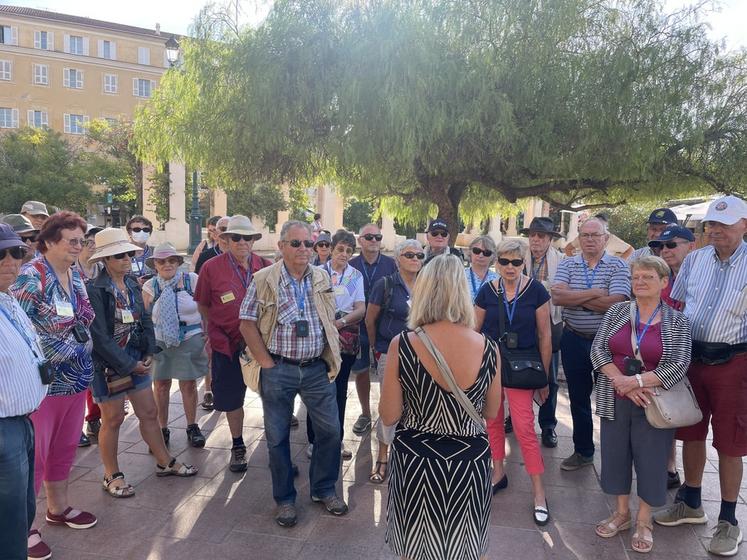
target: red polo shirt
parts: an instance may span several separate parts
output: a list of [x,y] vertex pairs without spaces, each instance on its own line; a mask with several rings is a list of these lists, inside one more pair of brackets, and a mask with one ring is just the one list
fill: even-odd
[[212,349],[230,357],[238,350],[243,341],[239,328],[240,322],[239,315],[240,307],[253,273],[273,263],[253,253],[249,260],[249,271],[240,265],[230,253],[224,253],[209,260],[201,268],[194,294],[194,299],[198,304],[209,308],[208,315],[208,336]]

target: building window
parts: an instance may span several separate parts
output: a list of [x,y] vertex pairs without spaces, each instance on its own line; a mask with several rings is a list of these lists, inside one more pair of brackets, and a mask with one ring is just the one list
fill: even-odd
[[34,110],[27,110],[27,116],[28,126],[30,127],[37,128],[48,127],[48,114],[46,111]]
[[70,54],[83,55],[84,53],[84,38],[80,36],[75,36],[71,35],[69,38],[69,50]]
[[49,85],[48,72],[48,65],[40,64],[33,64],[33,76],[34,84],[39,85]]
[[45,31],[34,31],[34,48],[38,49],[47,50],[54,50],[54,33]]
[[116,45],[114,42],[107,40],[98,40],[98,49],[99,57],[106,59],[112,60],[116,60]]
[[89,121],[89,117],[81,114],[64,114],[64,133],[79,135],[85,134],[85,128]]
[[133,95],[137,97],[150,98],[153,90],[155,89],[155,81],[143,79],[133,79]]
[[17,34],[18,36],[18,31],[17,27],[11,26],[0,26],[0,43],[10,45],[17,45],[18,43]]
[[118,90],[118,79],[117,75],[113,74],[104,74],[104,93],[116,94]]
[[0,60],[0,80],[10,81],[12,78],[12,65],[11,61],[5,60]]
[[80,70],[67,68],[63,68],[63,83],[64,87],[76,89],[83,89],[83,72]]
[[145,65],[150,65],[150,49],[147,47],[138,47],[138,64]]
[[18,109],[9,108],[5,107],[0,107],[0,128],[18,128]]

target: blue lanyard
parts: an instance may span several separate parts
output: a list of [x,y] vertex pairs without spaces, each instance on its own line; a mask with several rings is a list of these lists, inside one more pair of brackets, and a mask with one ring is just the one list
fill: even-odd
[[641,343],[654,318],[660,310],[662,305],[661,301],[652,314],[649,318],[642,331],[638,334],[638,326],[640,322],[640,315],[639,310],[636,304],[636,345],[637,343],[636,353],[640,352]]
[[471,267],[469,268],[470,276],[470,283],[471,281],[473,300],[475,298],[479,289],[483,286],[489,275],[489,271],[486,271],[485,275],[481,281],[479,286],[475,286],[475,279],[476,275],[473,271]]
[[233,255],[229,253],[229,260],[235,274],[239,279],[243,286],[245,290],[247,289],[251,280],[251,257],[247,262],[247,270],[246,274],[242,274],[240,270],[239,266],[235,259]]
[[[380,263],[381,255],[380,253],[374,265],[369,265],[363,256],[361,255],[363,273],[366,279],[367,287],[370,290],[372,287],[372,280],[375,278],[376,272]],[[367,266],[373,266],[373,271],[369,274]]]
[[600,267],[601,259],[593,270],[591,276],[591,280],[589,277],[589,267],[585,260],[584,261],[582,256],[582,260],[584,265],[584,269],[586,284],[588,289],[592,289],[593,287],[595,277],[597,272]]
[[[346,267],[341,274],[338,281],[336,285],[341,286],[343,282],[344,276],[347,270],[349,265],[346,265]],[[326,269],[330,276],[330,280],[332,277],[333,272],[328,260],[328,262],[325,265]]]
[[521,285],[520,279],[517,288],[516,293],[510,308],[507,301],[506,292],[503,283],[502,278],[499,282],[500,289],[502,290],[504,295],[503,299],[503,303],[505,308],[508,320],[509,326],[512,326],[512,320],[515,313],[516,307],[518,302],[520,283]]
[[[69,291],[70,289],[69,299],[73,309],[73,313],[77,312],[77,295],[74,288],[74,284],[72,280],[72,270],[69,279]],[[58,278],[53,268],[45,257],[44,262],[53,277],[57,283],[61,285],[61,283]],[[64,293],[64,290],[61,291]]]
[[145,261],[149,255],[149,247],[146,245],[142,255],[138,257],[136,255],[133,259],[138,269],[138,276],[142,276],[144,271],[144,265]]
[[42,359],[37,352],[37,348],[33,341],[29,338],[25,330],[16,321],[5,308],[1,303],[0,306],[0,310],[7,319],[19,334],[24,340],[28,346],[35,358],[40,361]]
[[[538,277],[542,268],[544,265],[546,257],[546,255],[544,255],[540,261],[535,271],[535,269],[533,265],[532,268],[532,278],[536,279],[540,279]],[[534,261],[534,257],[532,257],[532,264]]]
[[[110,279],[111,285],[115,293],[115,298],[128,310],[132,311],[134,303],[134,295],[131,288],[125,283],[128,293],[126,298],[125,294],[121,292],[114,282],[114,281]],[[128,302],[127,296],[130,300]]]
[[293,287],[297,306],[299,311],[300,316],[304,316],[305,306],[305,299],[306,283],[307,277],[305,276],[301,281],[300,286],[292,276],[290,276],[290,281]]

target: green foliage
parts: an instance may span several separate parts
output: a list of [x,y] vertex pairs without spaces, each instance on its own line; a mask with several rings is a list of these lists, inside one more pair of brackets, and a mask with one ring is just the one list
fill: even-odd
[[637,204],[629,204],[610,209],[606,212],[609,216],[609,225],[610,231],[631,245],[636,248],[642,247],[647,243],[646,224],[652,209],[663,205],[654,206]]
[[161,228],[163,228],[170,218],[170,211],[169,200],[171,195],[170,186],[170,176],[168,163],[157,169],[147,178],[150,183],[150,190],[148,202],[154,206],[155,214]]
[[0,136],[0,213],[17,213],[26,200],[38,200],[52,206],[73,210],[85,216],[86,205],[91,199],[92,195],[90,185],[92,178],[86,166],[86,159],[80,151],[69,144],[60,133],[47,129],[24,128],[17,131],[11,131]]
[[362,200],[362,201],[351,199],[346,202],[343,212],[343,224],[346,229],[357,233],[364,225],[371,223],[373,218],[374,208],[370,201]]

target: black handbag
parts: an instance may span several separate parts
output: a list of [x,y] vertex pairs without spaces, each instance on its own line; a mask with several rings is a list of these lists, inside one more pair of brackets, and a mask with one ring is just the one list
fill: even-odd
[[521,348],[509,349],[504,341],[506,336],[505,322],[504,295],[503,290],[499,289],[497,293],[499,301],[499,337],[498,341],[501,358],[501,371],[502,387],[533,390],[542,388],[548,385],[548,377],[542,362],[541,357],[536,345],[528,348]]

